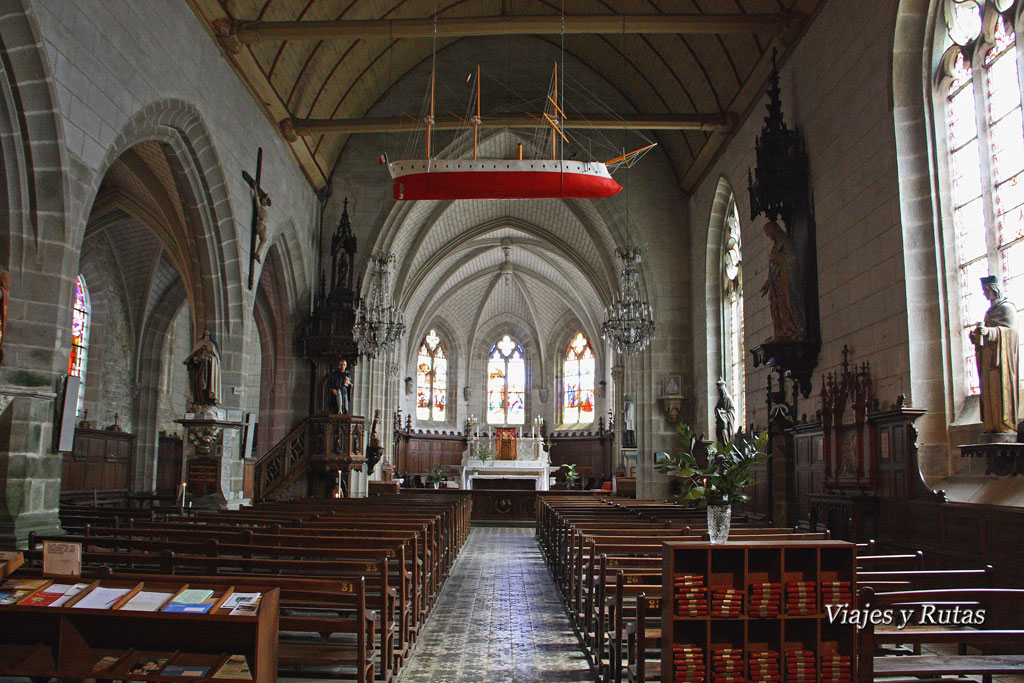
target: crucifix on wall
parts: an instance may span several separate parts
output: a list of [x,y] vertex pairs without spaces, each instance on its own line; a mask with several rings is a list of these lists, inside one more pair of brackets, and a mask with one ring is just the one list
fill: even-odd
[[243,169],[242,174],[243,180],[250,186],[252,199],[252,215],[250,245],[250,259],[248,279],[248,289],[252,291],[254,283],[254,267],[256,262],[261,262],[267,245],[266,208],[271,205],[271,197],[261,188],[262,160],[262,148],[258,148],[257,163],[254,179]]

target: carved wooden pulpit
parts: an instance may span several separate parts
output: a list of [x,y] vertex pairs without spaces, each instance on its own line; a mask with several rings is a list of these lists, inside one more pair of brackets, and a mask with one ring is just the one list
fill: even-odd
[[499,428],[495,430],[496,439],[495,460],[517,460],[517,428]]

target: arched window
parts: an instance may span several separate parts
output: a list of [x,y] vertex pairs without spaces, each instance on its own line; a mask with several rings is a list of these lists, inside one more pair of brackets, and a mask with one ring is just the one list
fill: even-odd
[[948,158],[949,206],[955,238],[952,248],[958,276],[951,290],[951,316],[956,320],[959,333],[964,384],[968,395],[980,392],[974,349],[967,335],[982,320],[988,305],[982,293],[980,278],[989,274],[1000,277],[1008,297],[1020,306],[1024,299],[1021,276],[1024,271],[1024,126],[1022,122],[1018,60],[1012,18],[1016,2],[993,0],[946,0],[944,7],[944,44],[952,46],[944,53],[938,98],[945,109],[944,124]]
[[563,382],[562,423],[567,424],[588,424],[594,422],[595,374],[595,358],[591,345],[582,332],[578,332],[567,345],[563,365]]
[[487,420],[488,424],[503,424],[520,425],[525,423],[525,361],[522,347],[508,336],[504,335],[491,349],[487,366],[488,384],[488,405]]
[[91,305],[87,287],[81,274],[76,280],[73,305],[71,351],[68,368],[68,374],[80,378],[76,412],[80,415],[84,401],[91,311]]
[[417,395],[416,414],[417,420],[432,421],[444,421],[446,414],[446,398],[447,360],[441,340],[432,328],[422,341],[417,358]]
[[745,367],[743,291],[741,237],[739,216],[734,197],[731,197],[726,212],[722,251],[722,323],[724,352],[723,357],[723,374],[736,411],[737,426],[743,426],[745,422]]

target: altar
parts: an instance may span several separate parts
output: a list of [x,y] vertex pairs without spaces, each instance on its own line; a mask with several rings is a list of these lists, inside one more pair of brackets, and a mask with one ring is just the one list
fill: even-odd
[[[550,479],[553,469],[543,448],[543,438],[535,436],[514,438],[511,450],[507,439],[485,436],[470,437],[463,457],[461,471],[461,489],[472,489],[474,481],[480,479],[532,479],[536,491],[550,491]],[[501,459],[493,459],[481,460],[478,456],[481,450],[491,454],[501,454]]]

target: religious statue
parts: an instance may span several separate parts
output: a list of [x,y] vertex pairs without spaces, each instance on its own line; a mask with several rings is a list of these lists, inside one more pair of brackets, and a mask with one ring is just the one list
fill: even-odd
[[774,221],[767,221],[764,227],[764,231],[773,244],[769,255],[768,278],[760,291],[762,296],[768,295],[774,333],[772,341],[795,341],[805,339],[807,334],[802,295],[800,291],[799,263],[796,252],[785,229]]
[[733,440],[736,430],[736,413],[733,401],[726,387],[726,382],[720,378],[717,383],[719,398],[715,408],[715,426],[716,440],[723,445]]
[[206,328],[190,354],[184,362],[187,368],[193,404],[192,409],[195,413],[197,408],[219,406],[222,392],[220,368],[220,356],[217,344],[213,341],[210,329]]
[[11,286],[11,276],[9,272],[5,270],[0,270],[0,361],[3,361],[3,342],[6,337],[6,332],[8,316],[9,297]]
[[350,374],[347,369],[347,363],[346,359],[340,359],[337,366],[328,377],[327,384],[329,391],[328,411],[332,414],[350,414],[351,404],[352,384]]
[[254,257],[257,262],[261,262],[266,248],[268,244],[267,227],[267,212],[266,208],[270,203],[269,196],[265,195],[260,196],[256,187],[252,187],[251,192],[253,196],[253,203],[256,213],[253,229],[257,239],[257,245]]
[[991,307],[986,311],[983,322],[970,332],[970,338],[976,349],[976,359],[981,391],[980,400],[981,417],[986,433],[997,433],[1016,432],[1018,419],[1019,343],[1015,306],[1002,294],[1002,287],[997,277],[992,275],[981,278],[982,290]]
[[636,447],[635,420],[635,405],[630,395],[625,395],[624,399],[623,420],[624,429],[623,438],[623,446],[628,447]]

